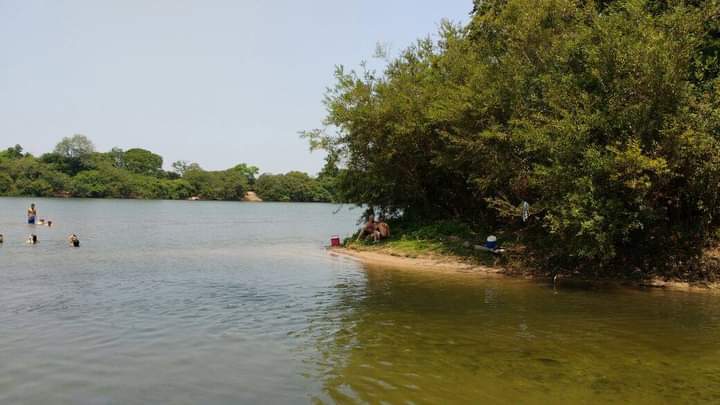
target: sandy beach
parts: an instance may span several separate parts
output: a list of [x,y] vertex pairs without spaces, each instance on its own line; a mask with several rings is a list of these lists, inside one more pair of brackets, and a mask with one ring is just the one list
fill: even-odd
[[[476,264],[468,263],[460,258],[449,256],[428,256],[408,257],[381,250],[368,251],[339,247],[329,248],[329,254],[348,257],[368,265],[377,266],[384,266],[406,270],[459,272],[464,273],[473,273],[483,277],[503,277],[517,279],[531,279],[541,281],[551,281],[548,277],[530,273],[512,272],[502,267],[494,267]],[[641,281],[627,280],[593,280],[578,278],[570,276],[562,276],[557,280],[558,285],[586,285],[614,287],[647,288],[660,289],[672,291],[697,292],[720,294],[720,283],[696,282],[690,282],[674,280],[667,280],[657,277]]]
[[349,257],[367,264],[374,265],[408,269],[412,268],[420,270],[453,271],[457,272],[476,273],[483,276],[504,277],[507,276],[502,268],[497,268],[464,262],[460,258],[456,258],[448,256],[435,256],[409,257],[396,255],[383,251],[368,251],[344,248],[331,248],[329,251],[331,255],[337,255]]

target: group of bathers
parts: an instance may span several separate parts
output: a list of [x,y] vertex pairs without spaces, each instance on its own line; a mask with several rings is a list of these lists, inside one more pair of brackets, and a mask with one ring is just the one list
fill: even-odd
[[[27,210],[27,223],[30,225],[39,225],[51,227],[54,223],[50,220],[41,219],[37,220],[37,211],[36,207],[33,202]],[[67,237],[70,247],[80,247],[80,240],[76,234],[72,234]],[[26,242],[28,244],[34,245],[38,243],[38,239],[37,234],[33,233],[34,234],[30,234]],[[4,242],[3,234],[0,234],[0,245]]]

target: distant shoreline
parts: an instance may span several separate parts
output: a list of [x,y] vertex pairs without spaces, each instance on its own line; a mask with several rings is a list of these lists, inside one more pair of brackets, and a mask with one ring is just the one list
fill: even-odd
[[263,200],[251,200],[241,199],[237,200],[209,199],[198,199],[194,200],[189,198],[185,199],[152,198],[112,197],[89,197],[67,196],[43,196],[21,195],[0,195],[0,198],[7,198],[31,200],[36,199],[40,200],[44,199],[55,200],[107,200],[130,201],[166,201],[189,202],[229,202],[252,203],[281,203],[304,204],[320,204],[343,205],[343,203],[324,201],[285,201]]
[[173,161],[170,171],[165,169],[163,157],[148,150],[140,148],[122,149],[116,147],[106,152],[98,152],[90,139],[80,133],[62,139],[51,152],[36,156],[26,152],[20,144],[0,151],[0,195],[59,197],[189,200],[237,201],[244,200],[256,202],[261,201],[331,202],[338,200],[335,188],[337,167],[329,164],[315,176],[299,171],[291,171],[283,174],[261,173],[258,167],[241,163],[224,170],[204,170],[199,164],[186,161]]

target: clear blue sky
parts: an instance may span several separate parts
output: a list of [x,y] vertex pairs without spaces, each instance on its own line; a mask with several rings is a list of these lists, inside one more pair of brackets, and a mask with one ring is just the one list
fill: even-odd
[[442,18],[465,23],[472,6],[472,0],[233,0],[105,0],[0,0],[0,148],[20,143],[32,154],[46,153],[64,136],[80,133],[89,136],[101,152],[115,146],[147,148],[165,157],[165,166],[178,159],[195,161],[208,169],[224,169],[242,161],[256,165],[266,172],[282,172],[296,169],[315,173],[322,165],[323,154],[309,154],[306,142],[298,138],[297,131],[319,127],[325,114],[322,98],[326,87],[332,85],[334,65],[356,66],[363,60],[370,59],[378,42],[386,44],[394,54],[420,37],[435,32]]

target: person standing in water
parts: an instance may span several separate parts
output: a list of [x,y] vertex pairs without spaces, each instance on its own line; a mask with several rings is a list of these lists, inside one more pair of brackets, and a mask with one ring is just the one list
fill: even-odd
[[27,218],[28,224],[34,225],[36,220],[37,212],[36,206],[33,202],[28,209],[27,212]]

